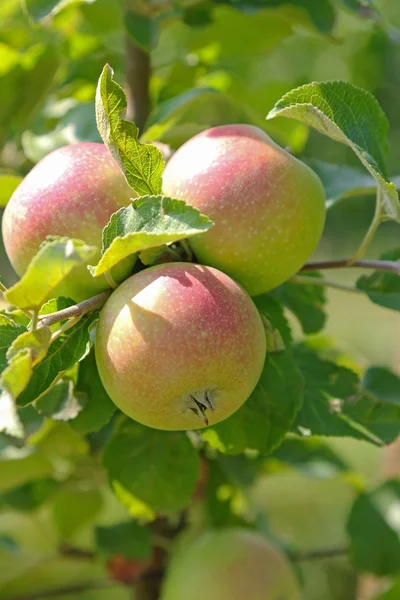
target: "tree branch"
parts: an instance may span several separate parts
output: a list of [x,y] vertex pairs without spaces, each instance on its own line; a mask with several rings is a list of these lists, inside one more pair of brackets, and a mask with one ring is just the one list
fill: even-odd
[[288,553],[292,561],[298,562],[314,560],[319,560],[328,558],[332,558],[346,556],[348,553],[349,549],[346,545],[341,547],[331,548],[325,548],[317,549],[306,552],[298,552]]
[[135,44],[127,32],[126,43],[126,50],[125,54],[126,58],[127,100],[127,111],[126,116],[128,120],[134,121],[141,133],[142,132],[150,111],[150,105],[149,84],[151,71],[150,56],[151,55]]
[[39,316],[39,327],[50,326],[63,320],[75,317],[80,317],[88,313],[99,309],[103,306],[113,290],[107,290],[93,297],[59,311],[46,315]]
[[50,590],[36,591],[31,593],[14,596],[2,596],[2,600],[42,600],[56,598],[60,596],[76,594],[88,591],[106,589],[121,587],[121,584],[115,581],[107,580],[97,581],[89,582],[73,585],[67,585]]
[[376,270],[387,271],[400,275],[400,261],[378,260],[359,260],[352,262],[351,258],[347,259],[343,259],[328,261],[315,262],[304,265],[300,272],[309,271],[315,271],[328,269],[351,268],[359,268]]

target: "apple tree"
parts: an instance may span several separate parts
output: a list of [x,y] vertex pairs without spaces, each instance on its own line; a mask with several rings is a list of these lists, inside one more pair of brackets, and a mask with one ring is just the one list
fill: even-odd
[[0,9],[0,197],[3,241],[0,328],[0,600],[78,599],[195,600],[394,600],[400,597],[399,454],[396,441],[400,434],[400,375],[394,354],[400,352],[400,204],[397,190],[400,123],[398,104],[400,9],[383,0],[125,0],[3,0]]

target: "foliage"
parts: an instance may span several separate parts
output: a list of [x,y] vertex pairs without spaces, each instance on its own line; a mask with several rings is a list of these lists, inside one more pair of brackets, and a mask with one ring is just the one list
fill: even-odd
[[[390,368],[349,357],[324,332],[329,314],[327,268],[310,265],[276,290],[253,299],[265,325],[268,351],[263,373],[249,400],[230,419],[199,432],[161,432],[124,418],[109,398],[98,375],[93,348],[98,313],[108,295],[75,311],[72,300],[57,296],[57,288],[74,269],[91,262],[97,250],[82,240],[52,237],[43,244],[22,279],[10,286],[1,285],[6,302],[0,315],[0,598],[28,598],[24,582],[32,582],[29,592],[65,589],[83,600],[89,600],[93,582],[106,583],[96,597],[129,598],[130,590],[155,563],[164,570],[172,540],[184,529],[189,538],[207,526],[240,525],[259,529],[297,562],[309,600],[326,596],[310,587],[297,542],[279,534],[252,500],[253,489],[272,473],[303,472],[310,477],[345,481],[352,494],[346,528],[346,548],[352,572],[386,576],[386,588],[376,600],[389,600],[399,594],[399,482],[394,478],[371,486],[335,448],[333,440],[350,438],[381,449],[400,435],[400,379]],[[0,8],[0,94],[4,100],[0,109],[0,206],[4,206],[25,173],[46,153],[68,142],[104,140],[132,189],[132,203],[114,214],[104,229],[101,259],[89,269],[93,276],[106,274],[126,257],[135,255],[134,271],[164,260],[195,260],[185,240],[214,226],[210,219],[182,201],[162,195],[163,155],[153,140],[168,144],[172,151],[198,131],[217,124],[243,121],[259,126],[297,154],[302,154],[324,182],[329,210],[341,210],[352,199],[376,192],[375,218],[358,248],[342,266],[350,268],[352,260],[366,260],[353,285],[336,281],[336,287],[349,288],[359,298],[396,313],[400,311],[400,252],[395,246],[374,259],[365,259],[364,252],[381,222],[399,222],[398,177],[388,178],[394,162],[388,155],[388,140],[398,149],[399,117],[383,94],[387,55],[381,46],[397,57],[400,21],[386,15],[385,3],[290,1],[252,1],[136,2],[131,10],[112,0],[24,1],[22,5],[6,0]],[[143,132],[126,115],[123,30],[144,55],[151,53],[153,72],[150,87],[152,106]],[[333,56],[340,38],[341,48],[334,71],[321,82],[321,62]],[[31,514],[48,539],[29,543]],[[351,599],[342,584],[336,596],[329,585],[327,600]],[[39,557],[56,556],[58,563],[43,568]],[[82,578],[82,559],[91,562]],[[351,30],[357,52],[345,35]],[[347,73],[346,81],[337,81],[336,73]],[[384,112],[371,90],[389,114],[390,128]],[[379,323],[366,323],[372,331]],[[397,65],[393,79],[400,79]]]

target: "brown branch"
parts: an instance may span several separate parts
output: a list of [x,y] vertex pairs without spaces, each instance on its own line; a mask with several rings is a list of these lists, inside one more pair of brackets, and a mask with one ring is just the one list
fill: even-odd
[[76,594],[88,591],[105,589],[118,588],[122,586],[118,582],[107,580],[97,581],[89,582],[73,585],[66,585],[51,590],[47,589],[42,591],[37,591],[30,593],[20,595],[6,596],[2,596],[2,600],[42,600],[56,598],[60,596]]
[[289,553],[290,558],[295,562],[300,562],[314,560],[320,560],[330,558],[340,557],[348,555],[349,549],[346,545],[342,547],[330,548],[325,548],[317,549],[305,552],[295,552]]
[[301,270],[301,272],[306,271],[315,271],[328,269],[349,268],[359,268],[376,270],[387,271],[400,275],[400,261],[380,260],[359,260],[352,262],[352,259],[342,259],[338,260],[315,262],[306,264]]
[[63,320],[75,317],[79,317],[99,309],[103,306],[113,290],[107,290],[93,297],[59,311],[45,315],[39,316],[39,323],[37,327],[50,326]]
[[150,54],[136,45],[127,32],[126,43],[126,50],[125,54],[126,60],[127,100],[127,111],[126,116],[128,120],[134,121],[140,132],[142,133],[147,119],[150,112],[150,105],[149,84],[151,72]]

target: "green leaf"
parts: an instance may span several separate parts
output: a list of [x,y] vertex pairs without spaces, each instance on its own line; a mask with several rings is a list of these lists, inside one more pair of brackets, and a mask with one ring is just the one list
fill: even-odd
[[272,326],[272,333],[275,338],[280,337],[284,344],[284,345],[289,346],[292,341],[292,336],[289,324],[284,314],[283,306],[271,295],[264,294],[253,298],[255,304],[261,315],[267,319]]
[[237,454],[247,449],[255,449],[266,454],[279,445],[292,426],[296,415],[302,404],[304,382],[301,374],[290,352],[282,352],[267,356],[263,372],[259,381],[254,391],[242,407],[227,420],[205,430],[202,435],[212,446],[227,454]]
[[[305,334],[313,334],[318,332],[324,327],[326,319],[324,308],[326,301],[325,290],[323,286],[315,285],[311,283],[301,284],[287,282],[272,292],[272,297],[276,299],[285,306],[296,316],[300,323]],[[312,273],[312,277],[320,277],[320,274]]]
[[4,294],[7,301],[23,310],[31,309],[38,310],[49,297],[55,289],[75,267],[86,263],[96,254],[96,248],[88,245],[81,241],[65,238],[54,238],[43,243],[20,280]]
[[7,363],[6,354],[9,347],[15,339],[26,331],[25,327],[21,326],[15,324],[11,317],[0,313],[0,372],[5,368]]
[[46,356],[35,368],[28,386],[18,398],[18,406],[24,406],[38,399],[52,387],[63,375],[67,371],[71,369],[74,365],[85,357],[91,346],[90,327],[96,318],[96,315],[85,315],[75,326],[68,330],[52,343]]
[[291,91],[281,98],[270,112],[267,118],[271,119],[277,116],[284,116],[298,120],[311,126],[334,140],[347,145],[354,151],[362,163],[377,182],[380,193],[384,217],[399,220],[400,216],[400,206],[395,184],[387,182],[386,175],[387,134],[388,124],[386,117],[375,98],[367,91],[346,82],[338,81],[327,82],[316,82],[302,86]]
[[313,477],[331,477],[342,471],[346,471],[350,468],[334,450],[320,439],[315,437],[311,438],[296,438],[292,437],[287,439],[270,455],[269,460],[278,461],[294,467]]
[[330,0],[216,0],[221,4],[230,4],[236,8],[240,8],[246,11],[250,9],[263,8],[282,7],[287,8],[288,5],[298,7],[306,11],[313,24],[323,33],[331,33],[335,19],[335,10]]
[[[306,161],[308,165],[314,170],[321,180],[325,189],[327,201],[327,207],[329,208],[338,201],[349,197],[362,196],[368,195],[376,193],[377,183],[375,179],[371,176],[357,168],[345,164],[341,165],[323,162],[315,159]],[[400,187],[400,176],[392,178],[392,182],[395,184],[397,189]]]
[[354,420],[362,424],[387,444],[396,440],[400,433],[400,380],[393,372],[381,367],[371,367],[365,374],[361,383],[364,393],[357,399],[343,406],[343,411]]
[[17,510],[24,511],[31,511],[37,508],[50,497],[57,488],[59,484],[52,478],[46,478],[35,481],[26,483],[16,488],[10,490],[4,493],[0,497],[0,501],[4,501],[9,506]]
[[76,533],[87,524],[95,520],[103,505],[103,498],[100,490],[96,489],[66,489],[59,492],[54,499],[52,508],[54,521],[62,537],[67,539]]
[[75,430],[86,434],[86,433],[98,431],[108,423],[116,410],[116,407],[107,394],[103,386],[99,376],[93,350],[79,363],[79,370],[78,379],[75,388],[75,395],[82,402],[83,406],[77,417],[70,424]]
[[400,596],[400,578],[397,578],[395,582],[387,588],[381,593],[379,593],[376,597],[375,594],[372,600],[397,600]]
[[163,134],[176,124],[184,114],[186,110],[197,102],[201,102],[204,97],[222,96],[222,94],[213,88],[205,87],[196,87],[158,104],[150,114],[146,122],[146,130],[143,135],[143,139],[150,141],[161,138]]
[[363,378],[362,385],[364,389],[375,396],[379,401],[390,404],[394,404],[400,408],[400,378],[391,371],[382,367],[370,367],[365,374]]
[[158,38],[158,21],[150,16],[129,10],[124,14],[124,21],[127,32],[135,44],[147,52],[149,52],[156,46]]
[[132,520],[107,527],[96,527],[96,544],[102,556],[111,557],[119,554],[128,558],[145,559],[149,559],[151,555],[151,543],[150,530]]
[[32,362],[29,350],[22,350],[14,355],[1,375],[0,382],[0,388],[2,391],[0,397],[0,431],[17,438],[22,438],[24,434],[23,427],[17,412],[15,400],[27,386],[32,375]]
[[23,179],[20,175],[14,174],[10,172],[4,171],[0,171],[0,207],[5,207],[12,195],[15,190]]
[[[378,270],[369,275],[363,275],[357,280],[356,287],[365,292],[372,302],[379,305],[393,310],[400,311],[400,274]],[[400,249],[383,254],[379,260],[398,261],[400,270]]]
[[298,345],[294,350],[295,359],[305,379],[305,389],[303,405],[295,420],[293,431],[301,435],[346,436],[365,440],[380,445],[383,441],[361,423],[354,420],[346,412],[349,403],[360,394],[360,388],[357,374],[351,370],[323,359],[305,346]]
[[34,331],[26,331],[18,336],[12,343],[9,348],[6,355],[9,361],[22,350],[29,350],[32,363],[32,367],[39,363],[46,355],[49,348],[52,332],[49,327],[42,327]]
[[195,488],[199,473],[198,455],[185,433],[171,433],[148,428],[130,420],[125,420],[105,448],[103,461],[113,488],[119,487],[124,490],[127,504],[132,496],[155,511],[173,511],[182,509],[187,505]]
[[125,95],[122,89],[113,79],[113,71],[110,66],[106,64],[99,80],[96,95],[96,117],[98,129],[101,136],[114,158],[121,168],[129,184],[139,196],[161,193],[162,183],[162,174],[164,163],[161,152],[155,146],[140,143],[138,139],[138,129],[134,123],[122,119],[121,114],[126,108],[127,104]]
[[39,413],[52,419],[58,421],[69,421],[76,418],[83,408],[83,402],[81,398],[74,393],[74,384],[71,379],[61,380],[44,395],[39,400],[35,402],[35,407]]
[[60,12],[65,8],[73,4],[85,3],[90,4],[95,2],[97,0],[23,0],[26,9],[35,21],[40,21],[45,20],[54,16]]
[[400,529],[398,523],[397,513],[400,500],[400,481],[392,479],[369,493],[363,493],[355,500],[348,519],[347,528],[351,540],[350,552],[353,563],[358,570],[373,573],[379,576],[385,576],[400,570]]
[[206,231],[212,226],[212,222],[193,207],[186,205],[184,201],[173,199],[159,195],[143,197],[133,201],[131,205],[123,208],[113,214],[108,224],[103,231],[103,255],[96,267],[91,267],[92,275],[97,276],[108,271],[115,265],[128,256],[143,250],[160,246],[167,243],[175,242],[193,235]]

